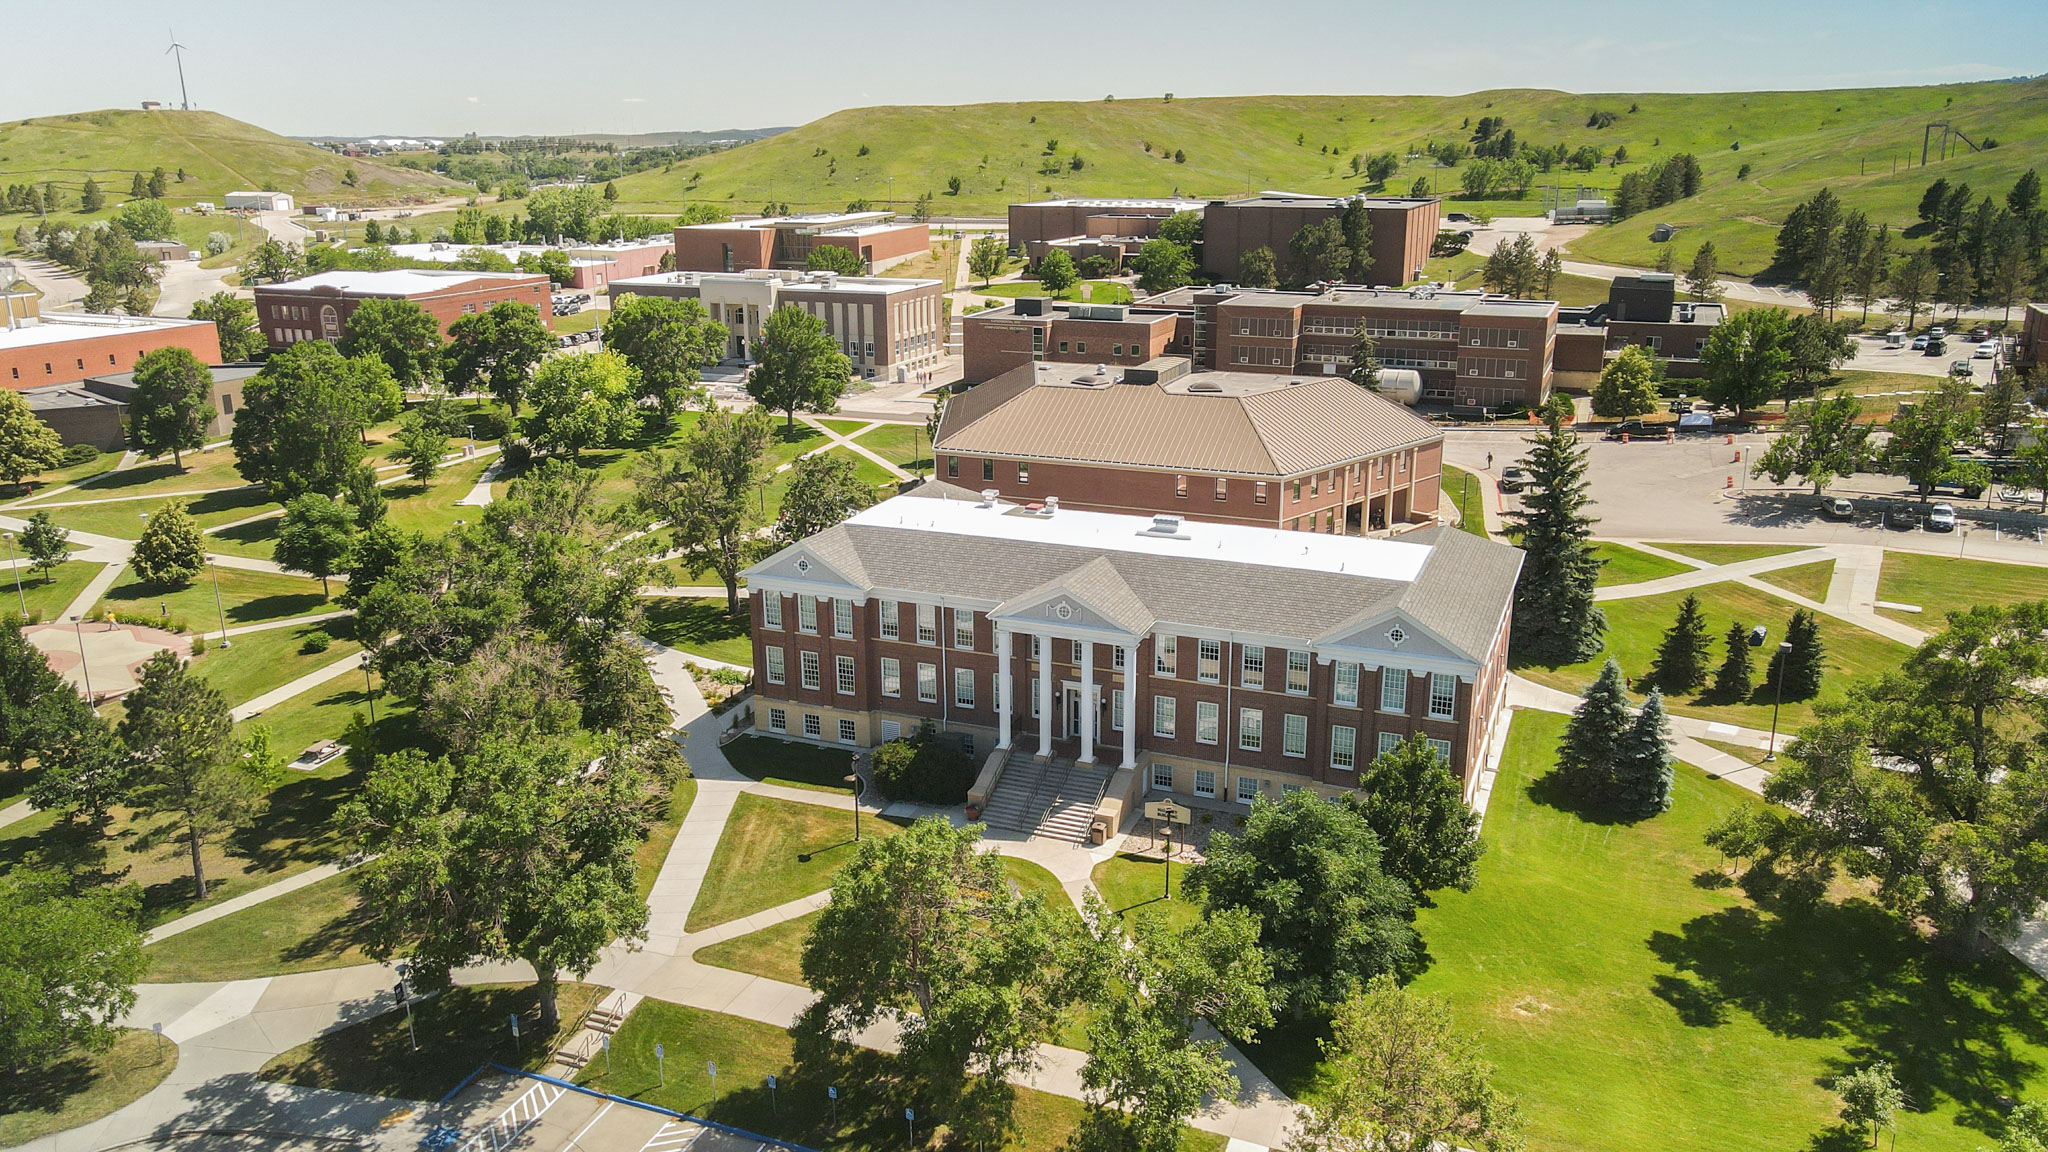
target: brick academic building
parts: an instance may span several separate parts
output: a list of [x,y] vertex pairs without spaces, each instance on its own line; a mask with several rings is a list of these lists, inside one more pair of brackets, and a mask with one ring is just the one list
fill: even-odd
[[206,364],[217,364],[221,358],[217,329],[211,321],[87,313],[54,313],[43,316],[26,307],[11,322],[0,318],[0,385],[17,391],[79,382],[95,376],[128,371],[144,353],[163,347],[184,347]]
[[929,228],[924,222],[898,221],[890,211],[809,214],[680,226],[673,231],[676,271],[741,272],[753,269],[805,270],[812,249],[819,247],[840,247],[858,254],[871,273],[930,250]]
[[553,327],[549,278],[541,274],[425,269],[380,271],[331,271],[292,281],[259,286],[253,291],[257,318],[271,350],[277,351],[307,339],[339,340],[350,317],[362,301],[370,299],[406,299],[417,303],[437,320],[444,335],[455,320],[507,301],[534,305],[545,325]]
[[[1341,216],[1347,199],[1266,191],[1255,197],[1211,203],[1204,210],[1202,266],[1206,276],[1220,283],[1235,282],[1241,275],[1243,254],[1262,247],[1270,249],[1283,269],[1289,257],[1289,242],[1301,228]],[[1441,222],[1441,203],[1435,198],[1363,197],[1372,229],[1370,283],[1377,285],[1399,285],[1420,279]]]

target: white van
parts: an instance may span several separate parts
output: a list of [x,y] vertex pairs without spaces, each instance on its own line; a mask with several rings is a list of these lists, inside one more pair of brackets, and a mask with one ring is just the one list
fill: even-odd
[[1889,349],[1896,349],[1905,347],[1909,336],[1903,329],[1893,329],[1885,334],[1885,347]]

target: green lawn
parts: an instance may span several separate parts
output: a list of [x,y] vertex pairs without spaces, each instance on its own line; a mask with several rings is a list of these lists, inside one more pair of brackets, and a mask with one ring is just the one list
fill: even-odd
[[[742,794],[716,845],[706,879],[687,920],[686,930],[693,932],[777,906],[828,888],[835,871],[854,857],[852,813],[848,808],[813,805]],[[862,819],[862,836],[884,837],[896,834],[898,827],[881,819]]]
[[1754,578],[1785,589],[1817,602],[1825,600],[1833,577],[1836,561],[1830,559],[1808,564],[1759,573]]
[[24,568],[18,569],[18,595],[8,595],[16,592],[16,572],[5,573],[5,586],[0,588],[0,611],[19,612],[25,600],[28,618],[53,622],[85,588],[104,566],[100,563],[73,560],[64,562],[46,574]]
[[1806,550],[1808,545],[1673,543],[1652,542],[1655,547],[1716,565],[1724,565]]
[[816,422],[832,432],[843,437],[852,437],[854,433],[868,426],[870,421],[855,419],[821,419]]
[[341,967],[370,962],[369,956],[356,946],[355,936],[359,929],[359,899],[351,880],[346,874],[323,879],[303,888],[167,938],[145,949],[152,960],[147,979],[157,983],[240,980]]
[[112,1047],[104,1053],[73,1053],[35,1071],[13,1073],[0,1079],[0,1147],[13,1147],[44,1136],[77,1128],[114,1112],[153,1090],[177,1067],[178,1046],[146,1029],[121,1029]]
[[1929,631],[1940,629],[1946,611],[1976,605],[2001,605],[2048,598],[2048,568],[1887,550],[1880,573],[1878,600],[1916,605],[1928,610],[1919,615],[1883,610],[1890,617]]
[[[123,452],[103,452],[93,459],[80,464],[68,465],[33,476],[29,483],[35,492],[41,492],[51,487],[77,482],[110,470],[122,459]],[[12,484],[0,490],[10,493],[20,493],[20,489]],[[17,496],[21,499],[32,498],[33,492]]]
[[[546,1067],[584,1011],[609,993],[606,988],[564,980],[557,989],[561,1029],[552,1037],[537,1036],[538,1005],[532,984],[463,986],[415,1005],[413,1015],[420,1050],[412,1052],[405,1013],[392,1011],[326,1034],[270,1059],[258,1073],[260,1079],[292,1085],[427,1101],[439,1099],[486,1061],[536,1070]],[[516,1042],[509,1031],[508,1017],[516,1011],[522,1019],[521,1038]]]
[[[353,620],[344,618],[317,623],[262,631],[232,638],[232,645],[224,650],[210,640],[207,651],[193,660],[193,671],[217,686],[233,707],[344,659],[360,650],[360,645],[348,638]],[[333,636],[325,651],[307,651],[307,639],[316,634]],[[299,747],[279,747],[279,751],[295,755]],[[341,678],[360,682],[360,672]]]
[[1534,1152],[1618,1152],[1651,1147],[1679,1152],[1767,1152],[1856,1146],[1827,1133],[1839,1104],[1823,1081],[1876,1058],[1897,1062],[1911,1108],[1900,1116],[1899,1148],[1968,1151],[1987,1144],[1999,1096],[2039,1098],[2048,1054],[2048,995],[2040,981],[2001,954],[1973,967],[1945,960],[1910,929],[1859,898],[1825,903],[1810,911],[1756,908],[1725,883],[1721,858],[1701,841],[1705,829],[1730,807],[1758,802],[1736,788],[1681,765],[1670,812],[1635,824],[1592,823],[1557,801],[1543,782],[1564,718],[1526,711],[1516,717],[1484,829],[1489,845],[1471,893],[1445,892],[1418,920],[1433,961],[1413,986],[1448,998],[1461,1026],[1478,1038],[1497,1069],[1496,1084],[1519,1099]]
[[[357,671],[316,686],[237,725],[244,735],[252,725],[262,725],[271,732],[274,748],[288,756],[294,756],[316,742],[342,736],[357,712],[367,716],[371,710],[363,672]],[[380,729],[398,731],[408,714],[398,710],[398,701],[381,692],[374,703]]]
[[851,753],[843,749],[782,740],[760,735],[743,735],[721,749],[732,766],[751,779],[767,783],[847,794],[852,787],[843,779],[851,772]]
[[1598,581],[1599,586],[1617,586],[1645,582],[1694,570],[1689,566],[1613,542],[1597,542],[1594,553],[1604,562]]
[[[184,453],[182,471],[169,455],[119,471],[85,472],[73,489],[54,498],[60,501],[156,496],[247,485],[248,481],[236,470],[236,458],[232,449],[224,446],[214,449]],[[121,457],[117,452],[103,456],[109,467]]]
[[750,618],[744,609],[737,616],[728,612],[728,601],[723,597],[664,597],[644,598],[645,616],[644,633],[649,639],[703,658],[751,667]]
[[1055,295],[1049,292],[1034,279],[997,283],[982,287],[974,287],[973,291],[985,297],[1015,298],[1031,296],[1052,296],[1056,299],[1098,303],[1129,303],[1132,299],[1131,288],[1118,282],[1101,280],[1080,282],[1065,292]]
[[1458,527],[1462,530],[1485,538],[1487,534],[1484,524],[1483,510],[1485,499],[1484,490],[1472,475],[1464,470],[1447,465],[1443,467],[1441,485],[1444,498],[1458,510],[1460,517]]
[[856,439],[858,444],[914,474],[922,469],[926,475],[932,470],[933,462],[930,443],[923,424],[902,424],[884,423]]
[[243,487],[222,490],[191,497],[149,497],[105,503],[49,508],[53,521],[60,526],[79,531],[128,540],[139,539],[144,526],[146,515],[153,514],[173,499],[183,500],[188,511],[203,532],[277,507],[260,487]]
[[662,820],[653,826],[648,837],[635,851],[636,886],[642,899],[647,897],[664,863],[681,825],[693,805],[699,782],[693,777],[686,776],[672,784],[669,804]]
[[468,494],[490,463],[491,459],[475,459],[446,468],[424,486],[412,479],[403,479],[384,487],[387,520],[400,530],[421,532],[431,536],[445,533],[459,519],[474,523],[482,516],[483,508],[458,506],[455,502]]
[[183,619],[194,632],[211,632],[217,642],[222,608],[230,628],[245,625],[331,611],[337,607],[323,595],[320,582],[310,577],[216,567],[210,572],[203,571],[184,587],[170,588],[145,583],[132,569],[125,570],[93,609]]
[[1165,898],[1165,868],[1164,863],[1120,853],[1096,866],[1092,874],[1092,882],[1111,910],[1127,918],[1142,910],[1165,909],[1169,923],[1179,926],[1190,924],[1201,918],[1199,904],[1186,898],[1182,889],[1185,866],[1177,862],[1173,868],[1171,900]]
[[[1725,653],[1722,639],[1732,622],[1767,625],[1769,638],[1763,648],[1753,650],[1753,692],[1744,701],[1723,701],[1709,691],[1691,698],[1670,698],[1667,702],[1674,712],[1763,729],[1770,725],[1774,697],[1763,680],[1769,654],[1783,636],[1795,604],[1747,586],[1727,581],[1691,590],[1700,597],[1711,641],[1709,664],[1716,669]],[[1680,591],[1653,596],[1604,601],[1599,605],[1607,619],[1606,650],[1590,660],[1563,667],[1518,666],[1517,670],[1534,681],[1577,693],[1594,678],[1610,653],[1629,677],[1639,680],[1647,674],[1663,635],[1675,618],[1678,604],[1688,592]],[[1845,686],[1897,668],[1910,651],[1902,645],[1824,615],[1817,621],[1827,658],[1822,697],[1838,694]],[[1780,730],[1793,730],[1812,718],[1812,701],[1784,702]]]

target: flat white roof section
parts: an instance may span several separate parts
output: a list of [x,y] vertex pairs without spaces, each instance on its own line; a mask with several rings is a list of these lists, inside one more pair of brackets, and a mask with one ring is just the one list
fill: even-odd
[[42,314],[40,321],[9,328],[0,322],[0,349],[15,349],[50,345],[105,336],[154,331],[165,331],[212,323],[208,321],[161,317],[59,312]]
[[346,294],[355,293],[371,295],[411,295],[448,289],[472,281],[489,281],[502,282],[534,279],[538,273],[472,271],[448,269],[396,269],[380,271],[333,271],[316,274],[292,281],[260,286],[266,291],[311,292],[325,290]]

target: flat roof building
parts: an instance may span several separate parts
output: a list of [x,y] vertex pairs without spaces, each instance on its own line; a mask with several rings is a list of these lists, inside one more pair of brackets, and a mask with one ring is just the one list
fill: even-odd
[[253,191],[246,190],[226,193],[223,203],[227,210],[290,211],[293,207],[293,199],[290,194],[273,191]]
[[603,291],[612,281],[658,273],[663,256],[673,253],[673,240],[667,236],[646,239],[557,246],[529,244],[467,245],[439,241],[389,246],[393,256],[415,261],[452,264],[468,253],[481,248],[515,263],[523,256],[537,256],[546,251],[562,251],[570,260],[573,275],[565,287],[589,291]]
[[16,391],[82,381],[97,373],[127,371],[143,353],[164,347],[184,347],[208,365],[220,360],[218,332],[212,321],[143,316],[58,312],[14,321],[11,327],[0,319],[0,384]]
[[501,302],[529,303],[538,310],[543,323],[552,329],[550,280],[543,274],[424,269],[377,271],[335,271],[316,274],[298,280],[258,286],[254,291],[257,318],[272,351],[309,339],[339,340],[354,309],[367,299],[406,299],[417,303],[437,319],[444,336],[450,324],[462,316],[484,311]]
[[1157,236],[1161,223],[1179,211],[1202,212],[1202,201],[1173,198],[1150,199],[1077,198],[1011,204],[1008,208],[1008,235],[1011,249],[1035,264],[1054,248],[1064,249],[1077,260],[1100,253],[1120,263],[1146,241]]
[[674,231],[675,265],[677,271],[738,272],[754,269],[805,270],[811,250],[820,246],[842,247],[860,256],[870,274],[930,250],[929,226],[921,222],[897,220],[891,211],[808,214],[679,226]]
[[2020,334],[2013,350],[2013,366],[2023,372],[2048,363],[2048,303],[2029,303],[2023,316]]
[[[127,440],[123,419],[135,390],[133,371],[92,376],[77,384],[34,388],[21,393],[31,410],[58,432],[66,444],[87,443],[107,452],[125,448]],[[243,383],[260,371],[260,364],[210,365],[211,381],[207,400],[213,413],[205,428],[208,440],[224,438],[232,432],[234,415],[241,407]]]
[[1349,791],[1376,755],[1413,736],[1427,740],[1471,793],[1505,713],[1506,647],[1520,551],[1455,529],[1431,528],[1391,540],[1302,536],[1277,529],[1028,506],[931,483],[783,549],[747,570],[757,732],[826,745],[867,748],[932,725],[986,764],[969,798],[996,824],[1045,834],[1044,805],[1025,802],[1051,780],[1079,785],[1081,818],[1054,833],[1085,839],[1090,824],[1114,833],[1148,795],[1223,807],[1306,787],[1329,797]]
[[1678,298],[1674,274],[1651,272],[1616,277],[1611,283],[1607,302],[1593,306],[1561,310],[1553,366],[1558,384],[1590,390],[1605,365],[1628,346],[1646,347],[1664,363],[1666,374],[1677,379],[1698,379],[1704,377],[1703,352],[1712,331],[1729,316],[1725,305],[1717,302],[1701,302]]
[[701,300],[713,319],[725,325],[730,333],[724,359],[751,363],[764,322],[779,306],[796,306],[821,320],[863,378],[892,377],[899,379],[937,365],[944,354],[945,326],[941,280],[863,276],[851,277],[832,273],[757,269],[732,273],[685,271],[613,281],[612,295],[642,294]]
[[[1203,270],[1214,280],[1231,283],[1241,277],[1243,254],[1262,247],[1270,249],[1284,273],[1289,259],[1289,243],[1299,229],[1341,215],[1347,198],[1269,191],[1240,200],[1212,202],[1204,210]],[[1373,264],[1368,278],[1371,284],[1396,286],[1420,279],[1440,225],[1441,203],[1435,198],[1363,197],[1371,223]]]
[[1027,363],[1106,364],[1117,367],[1142,364],[1164,355],[1192,355],[1192,315],[1185,310],[1128,305],[1082,304],[1026,296],[999,307],[962,316],[962,380],[971,384],[992,379]]

